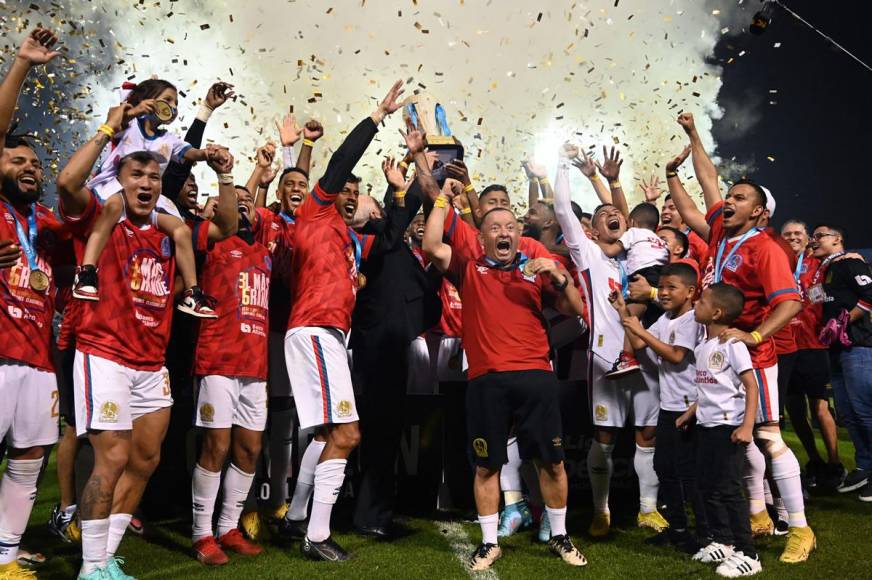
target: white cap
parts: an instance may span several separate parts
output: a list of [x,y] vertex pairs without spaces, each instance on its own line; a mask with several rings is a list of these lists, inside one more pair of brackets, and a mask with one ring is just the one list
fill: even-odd
[[776,202],[774,197],[768,188],[760,186],[764,192],[766,197],[766,209],[768,210],[770,219],[774,217],[776,206]]

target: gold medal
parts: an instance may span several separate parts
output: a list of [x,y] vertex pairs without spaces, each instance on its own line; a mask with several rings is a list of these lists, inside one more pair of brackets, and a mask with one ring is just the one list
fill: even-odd
[[530,261],[526,261],[523,267],[523,274],[526,276],[530,277],[534,276],[534,266],[532,262]]
[[173,120],[174,114],[172,107],[166,101],[160,100],[155,100],[155,116],[162,122],[167,123]]
[[358,288],[361,289],[365,287],[367,283],[367,281],[366,277],[363,273],[359,272],[358,272],[357,276],[357,280]]
[[48,275],[40,270],[31,270],[29,278],[29,286],[35,291],[41,293],[45,293],[48,288],[49,288],[50,282]]

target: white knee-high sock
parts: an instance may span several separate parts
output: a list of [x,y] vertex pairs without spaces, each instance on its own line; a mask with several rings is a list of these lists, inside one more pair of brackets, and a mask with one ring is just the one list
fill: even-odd
[[129,524],[132,518],[132,514],[111,514],[109,518],[109,526],[107,538],[107,550],[106,548],[107,559],[113,558],[121,542]]
[[212,521],[215,506],[221,482],[221,473],[208,471],[198,464],[194,466],[192,481],[193,519],[192,541],[196,542],[205,537],[213,535]]
[[608,503],[610,480],[612,475],[613,467],[612,454],[615,444],[608,444],[592,441],[587,458],[588,473],[591,481],[594,509],[594,513],[609,513]]
[[482,543],[498,544],[498,521],[499,517],[497,513],[491,515],[483,516],[479,514],[478,519],[482,533]]
[[546,510],[550,526],[552,537],[566,534],[566,526],[565,521],[566,519],[567,507],[559,508],[553,508],[546,506]]
[[81,570],[81,575],[87,575],[97,569],[106,567],[107,557],[107,546],[110,521],[108,517],[104,519],[88,520],[81,520],[81,527],[82,551],[83,560]]
[[286,517],[291,520],[305,520],[308,512],[308,504],[313,490],[314,484],[316,467],[326,443],[323,441],[313,440],[309,444],[304,453],[299,470],[299,473],[292,499]]
[[771,460],[772,477],[776,484],[780,496],[788,513],[788,522],[790,527],[803,527],[808,526],[804,510],[804,502],[801,483],[799,462],[793,452],[788,448],[783,454]]
[[313,507],[307,531],[308,538],[314,542],[320,542],[326,540],[330,535],[330,520],[333,506],[337,499],[344,481],[347,459],[331,459],[318,464],[315,470],[314,495]]
[[746,446],[744,482],[749,500],[749,510],[751,515],[759,513],[765,510],[764,479],[766,464],[765,458],[763,454],[754,442],[752,442]]
[[270,413],[269,446],[270,470],[270,506],[276,508],[288,501],[288,480],[291,474],[289,469],[292,449],[293,412],[292,408]]
[[219,538],[231,530],[237,528],[240,516],[244,507],[247,496],[254,478],[254,473],[247,473],[241,470],[235,465],[231,463],[225,474],[223,481],[223,495],[222,506],[217,525],[217,534]]
[[650,513],[656,511],[659,483],[654,467],[654,447],[642,447],[636,444],[636,452],[634,455],[634,468],[639,482],[640,498],[640,512],[645,513]]
[[523,498],[521,476],[520,471],[522,463],[519,453],[517,438],[511,436],[507,443],[507,463],[502,466],[500,472],[500,487],[503,492],[506,505],[510,505],[520,502]]
[[30,460],[12,459],[8,461],[6,472],[0,481],[0,565],[12,562],[17,559],[18,547],[21,537],[25,531],[36,496],[38,478],[43,462],[43,458]]

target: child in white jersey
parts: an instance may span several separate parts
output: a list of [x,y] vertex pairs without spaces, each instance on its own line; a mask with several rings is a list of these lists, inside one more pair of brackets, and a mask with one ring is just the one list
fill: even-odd
[[[170,161],[185,162],[203,161],[218,153],[216,148],[195,149],[175,135],[159,127],[175,120],[177,112],[177,90],[170,82],[157,79],[149,79],[134,86],[124,101],[131,106],[126,112],[127,127],[118,133],[109,135],[112,130],[106,125],[99,128],[111,138],[112,149],[102,162],[99,172],[89,180],[87,185],[104,203],[102,211],[88,239],[73,289],[73,296],[79,299],[99,301],[98,288],[97,263],[115,225],[124,214],[124,198],[120,194],[121,186],[117,178],[119,161],[125,156],[136,151],[148,151],[159,162],[162,175]],[[177,308],[182,311],[202,318],[216,318],[214,311],[197,285],[196,271],[191,231],[179,217],[156,211],[153,220],[156,228],[174,240],[176,262],[185,287]],[[170,204],[162,195],[157,206],[169,209]]]
[[[641,203],[629,213],[628,219],[630,227],[615,243],[604,249],[605,254],[615,258],[626,252],[626,263],[621,263],[623,291],[626,293],[628,283],[638,276],[644,277],[653,288],[657,286],[663,266],[669,262],[669,253],[666,245],[655,231],[659,223],[659,212],[652,203]],[[625,334],[623,351],[613,365],[612,370],[605,374],[606,378],[616,378],[639,370],[639,365],[633,353],[629,339]],[[631,315],[640,318],[648,314],[646,318],[646,327],[658,318],[662,311],[654,302],[651,306],[641,303],[628,303],[627,307]]]
[[682,427],[695,419],[697,424],[697,483],[704,502],[707,523],[712,541],[693,556],[694,560],[709,563],[720,563],[715,572],[722,576],[734,578],[754,575],[763,570],[752,540],[748,502],[744,495],[743,481],[746,446],[752,442],[758,395],[758,388],[749,352],[745,344],[737,341],[723,342],[720,337],[741,314],[744,306],[744,297],[738,288],[719,282],[705,290],[695,307],[695,319],[706,327],[707,339],[695,349],[698,401],[676,421]]
[[[662,269],[658,285],[660,306],[667,311],[646,331],[640,320],[629,313],[619,292],[615,291],[610,298],[621,316],[626,333],[635,351],[650,349],[651,358],[658,363],[660,393],[660,407],[656,432],[657,443],[653,464],[659,481],[659,495],[667,507],[664,513],[670,527],[645,542],[656,545],[669,544],[689,554],[696,553],[700,546],[709,544],[704,510],[696,483],[696,443],[695,430],[691,428],[679,429],[675,421],[697,401],[696,371],[694,350],[704,339],[704,328],[694,319],[693,302],[698,284],[697,272],[690,264],[673,262]],[[685,506],[689,502],[695,512],[695,535],[690,533]]]

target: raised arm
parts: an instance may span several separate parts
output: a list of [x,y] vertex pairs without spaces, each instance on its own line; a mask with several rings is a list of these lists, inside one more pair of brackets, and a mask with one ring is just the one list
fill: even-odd
[[[620,182],[619,177],[620,171],[623,161],[620,157],[620,153],[613,147],[609,150],[603,145],[604,163],[595,162],[600,173],[608,182],[611,200],[611,204],[618,208],[626,219],[629,215],[629,207]],[[609,203],[606,200],[602,203]]]
[[8,133],[21,89],[26,78],[31,68],[48,63],[61,53],[52,50],[58,39],[49,29],[35,28],[22,43],[20,48],[0,86],[0,154],[2,154],[6,137]]
[[538,203],[540,197],[539,184],[538,180],[531,170],[529,160],[521,161],[521,165],[525,173],[528,180],[528,203],[527,207],[529,208]]
[[592,156],[588,155],[586,151],[572,144],[566,144],[564,147],[573,166],[577,168],[590,182],[601,202],[611,204],[612,200],[611,192],[608,187],[599,177],[597,170],[597,165]]
[[209,167],[215,171],[219,184],[218,189],[219,193],[214,215],[209,223],[208,239],[212,242],[216,242],[227,238],[237,233],[239,216],[236,191],[232,172],[234,165],[234,158],[227,149],[219,149],[207,161]]
[[581,268],[586,260],[583,259],[582,254],[596,244],[588,239],[579,221],[572,210],[569,177],[570,160],[562,153],[559,161],[555,178],[554,197],[554,211],[561,228],[566,246],[570,249],[570,254],[576,266]]
[[702,187],[706,209],[709,210],[722,199],[719,187],[717,170],[704,148],[695,126],[693,115],[687,111],[679,115],[678,121],[690,139],[693,166],[696,177]]
[[296,167],[305,171],[308,176],[311,165],[311,157],[315,141],[319,140],[323,135],[323,126],[318,120],[311,119],[303,126],[303,139],[299,157],[297,160]]
[[[547,177],[547,172],[544,166],[532,162],[528,162],[525,169],[529,170],[535,180],[539,190],[542,196],[542,200],[548,203],[553,203],[554,192],[550,183]],[[534,201],[530,195],[531,204],[539,201],[537,193],[537,199]],[[532,185],[529,189],[532,190]]]
[[452,247],[443,242],[443,231],[447,208],[451,201],[448,197],[441,193],[437,181],[433,178],[428,161],[423,149],[423,136],[409,124],[408,129],[403,135],[415,162],[417,179],[425,196],[435,200],[427,218],[424,236],[422,242],[422,247],[432,264],[441,272],[445,272],[450,265],[452,254]]
[[251,174],[246,184],[246,189],[255,197],[255,207],[265,207],[266,203],[267,194],[269,186],[274,179],[277,173],[274,163],[276,151],[276,146],[272,142],[268,142],[263,146],[257,149],[256,156],[256,162]]
[[704,240],[708,240],[710,232],[710,227],[706,220],[705,216],[698,208],[684,187],[678,174],[677,170],[690,154],[691,146],[686,146],[681,153],[666,164],[666,180],[671,198],[683,221]]

